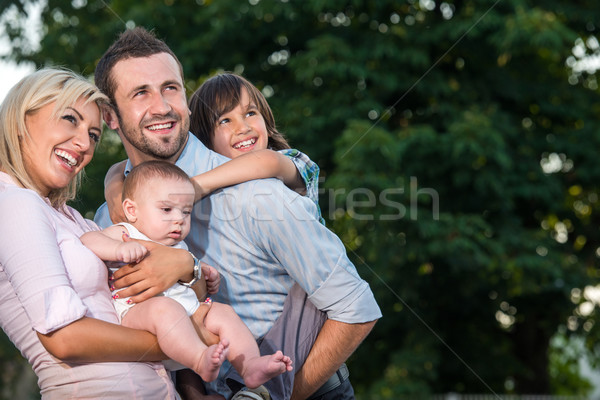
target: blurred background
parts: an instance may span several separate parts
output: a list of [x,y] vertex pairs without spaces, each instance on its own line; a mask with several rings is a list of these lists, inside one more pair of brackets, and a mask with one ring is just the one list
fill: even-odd
[[[109,0],[1,1],[0,15],[1,53],[4,61],[19,64],[21,73],[46,65],[64,66],[91,77],[98,59],[122,30],[136,26],[152,29],[171,46],[183,64],[188,94],[218,70],[240,73],[262,89],[272,108],[279,128],[295,147],[306,153],[321,166],[321,207],[328,226],[340,236],[363,278],[369,282],[385,315],[348,363],[358,399],[396,399],[435,396],[458,399],[472,393],[497,398],[511,394],[535,394],[566,398],[592,398],[600,396],[599,270],[600,244],[600,103],[596,69],[600,55],[600,11],[595,1],[521,0],[393,0]],[[107,131],[87,172],[87,182],[74,206],[90,219],[103,199],[103,177],[110,164],[126,157],[117,136]],[[39,398],[34,376],[10,342],[3,335],[0,341],[1,395],[5,398]]]

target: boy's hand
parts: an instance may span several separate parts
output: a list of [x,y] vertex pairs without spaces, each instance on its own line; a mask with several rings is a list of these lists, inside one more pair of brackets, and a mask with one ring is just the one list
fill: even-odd
[[117,247],[116,252],[117,252],[116,256],[117,260],[126,263],[138,262],[142,260],[144,256],[148,253],[148,250],[141,244],[137,242],[131,241],[120,243]]
[[207,294],[213,294],[217,293],[219,288],[220,282],[220,275],[215,268],[201,261],[201,267],[202,275],[206,282]]

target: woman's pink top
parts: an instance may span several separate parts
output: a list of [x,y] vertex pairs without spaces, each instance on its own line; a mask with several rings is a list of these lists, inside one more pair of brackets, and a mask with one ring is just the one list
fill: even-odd
[[66,207],[59,211],[51,207],[47,199],[43,199],[34,191],[17,187],[7,174],[0,172],[0,325],[10,339],[27,359],[37,375],[43,399],[171,399],[176,397],[171,381],[161,363],[124,362],[76,363],[62,362],[49,354],[39,341],[36,332],[47,334],[63,327],[85,316],[117,324],[118,318],[111,302],[106,265],[80,242],[79,236],[87,231],[99,229],[93,222],[85,219],[74,209]]

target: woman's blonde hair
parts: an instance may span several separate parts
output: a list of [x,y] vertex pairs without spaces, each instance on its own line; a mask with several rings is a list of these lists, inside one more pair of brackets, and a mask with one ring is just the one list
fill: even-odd
[[[20,80],[7,94],[0,108],[0,169],[8,174],[25,188],[39,191],[26,170],[23,158],[23,138],[31,138],[25,123],[26,117],[34,114],[46,105],[54,103],[52,118],[57,118],[64,112],[66,108],[72,106],[80,99],[84,99],[86,104],[94,101],[100,109],[108,104],[108,98],[100,92],[98,88],[83,77],[65,69],[45,68],[37,71]],[[53,207],[58,208],[62,206],[69,200],[74,198],[81,179],[81,173],[64,188],[52,190],[48,196]]]

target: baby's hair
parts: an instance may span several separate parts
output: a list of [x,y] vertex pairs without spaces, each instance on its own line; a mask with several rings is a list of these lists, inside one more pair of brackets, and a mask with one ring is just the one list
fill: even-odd
[[122,196],[123,199],[134,199],[137,192],[140,186],[153,178],[172,179],[186,181],[191,183],[189,176],[180,168],[175,165],[165,161],[154,160],[144,162],[135,167],[127,176],[124,182]]
[[242,87],[246,89],[251,100],[257,107],[264,119],[268,135],[268,148],[275,150],[289,149],[290,147],[286,139],[276,128],[274,116],[262,92],[246,79],[233,73],[225,72],[212,77],[203,83],[192,95],[189,102],[189,107],[191,111],[190,124],[190,131],[210,149],[214,149],[213,144],[214,131],[219,117],[235,108],[240,103]]

